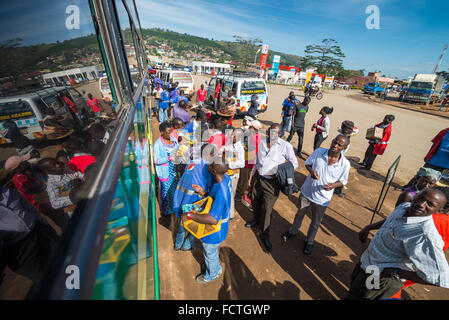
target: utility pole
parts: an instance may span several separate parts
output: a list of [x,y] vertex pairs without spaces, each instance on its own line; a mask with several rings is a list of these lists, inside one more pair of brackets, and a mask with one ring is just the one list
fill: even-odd
[[441,63],[446,52],[448,48],[448,44],[446,44],[440,57],[434,69],[433,73],[436,74]]

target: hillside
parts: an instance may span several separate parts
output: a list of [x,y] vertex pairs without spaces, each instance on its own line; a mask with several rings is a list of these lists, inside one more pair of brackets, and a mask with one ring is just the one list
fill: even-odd
[[[149,41],[149,45],[153,44],[164,43],[171,47],[179,53],[184,53],[190,51],[207,55],[214,55],[214,51],[219,53],[215,54],[215,58],[225,60],[232,60],[237,62],[241,62],[243,47],[240,43],[228,41],[219,41],[190,35],[185,33],[183,34],[172,31],[155,28],[151,29],[143,29],[142,31],[145,39]],[[296,55],[287,54],[280,52],[269,50],[267,62],[269,64],[271,63],[273,55],[281,55],[281,64],[295,66],[300,66],[301,62],[301,57]],[[258,47],[254,46],[250,49],[255,53],[251,55],[254,57]]]

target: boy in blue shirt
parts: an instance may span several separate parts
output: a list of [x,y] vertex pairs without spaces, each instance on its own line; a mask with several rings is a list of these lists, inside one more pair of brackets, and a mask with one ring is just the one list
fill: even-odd
[[[220,264],[219,257],[218,247],[226,238],[228,232],[230,208],[231,204],[231,187],[232,189],[231,179],[225,174],[229,168],[224,162],[222,158],[216,158],[209,166],[208,170],[213,175],[214,179],[213,184],[208,195],[213,198],[213,203],[209,214],[200,214],[186,213],[182,214],[181,219],[182,223],[191,219],[199,223],[216,225],[221,219],[221,227],[219,231],[200,239],[204,249],[204,256],[206,267],[205,273],[201,274],[196,277],[196,282],[203,284],[218,279],[222,272],[222,268]],[[205,192],[200,186],[194,185],[192,186],[200,196],[206,196]]]
[[163,88],[163,93],[162,91],[161,96],[159,104],[159,122],[161,123],[167,121],[168,121],[168,117],[169,99],[169,91],[168,93],[167,88],[165,85],[161,88]]

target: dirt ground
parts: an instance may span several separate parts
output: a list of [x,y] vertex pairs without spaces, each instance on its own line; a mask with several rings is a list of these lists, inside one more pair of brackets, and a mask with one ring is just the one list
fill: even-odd
[[[358,169],[358,165],[353,162],[348,185],[344,191],[346,198],[333,197],[316,237],[313,253],[306,257],[302,252],[304,241],[310,222],[309,214],[305,217],[299,235],[290,239],[287,243],[281,242],[280,235],[290,227],[297,210],[299,193],[288,197],[281,194],[274,207],[270,236],[273,247],[272,254],[267,253],[257,235],[260,230],[244,228],[244,224],[253,219],[253,213],[244,206],[236,202],[236,218],[231,221],[227,238],[220,247],[220,258],[224,271],[219,280],[203,285],[197,284],[194,279],[202,270],[203,261],[201,244],[197,243],[197,249],[187,252],[173,250],[176,221],[160,217],[157,231],[159,252],[159,264],[161,279],[161,299],[213,299],[272,299],[331,300],[344,298],[350,284],[350,275],[361,254],[368,246],[358,241],[358,232],[371,221],[373,209],[377,202],[388,167],[400,154],[402,158],[393,184],[397,186],[409,180],[423,163],[422,159],[430,147],[430,140],[442,129],[448,127],[449,121],[443,118],[398,108],[385,104],[379,104],[360,97],[358,92],[338,90],[324,93],[324,98],[320,101],[313,99],[306,120],[306,128],[319,118],[318,112],[321,107],[327,105],[335,108],[331,116],[331,137],[336,135],[338,125],[344,120],[354,120],[361,133],[352,139],[348,156],[363,158],[367,145],[364,135],[367,128],[381,121],[385,115],[390,113],[396,115],[391,142],[385,154],[376,159],[372,172],[367,173]],[[281,103],[292,89],[288,86],[268,85],[269,109],[259,117],[266,129],[272,122],[280,122]],[[449,290],[430,286],[416,285],[405,290],[407,299],[449,299]],[[391,187],[380,214],[386,216],[392,211],[399,192]],[[296,172],[296,184],[301,186],[307,174],[303,160],[298,159],[299,166]],[[312,152],[313,132],[305,130],[303,150],[307,155]],[[208,78],[195,76],[196,87]],[[158,138],[157,121],[153,120],[154,138]],[[331,141],[327,138],[322,147],[328,147]],[[291,142],[295,148],[297,141],[296,136]],[[376,215],[374,223],[382,218]],[[304,96],[298,90],[294,90],[300,96]]]

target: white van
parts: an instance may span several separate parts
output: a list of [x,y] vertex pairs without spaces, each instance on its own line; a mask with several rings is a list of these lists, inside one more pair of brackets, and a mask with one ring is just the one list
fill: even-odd
[[221,96],[223,98],[228,96],[228,91],[233,90],[237,105],[236,112],[237,115],[246,114],[251,104],[251,98],[253,94],[257,94],[259,105],[258,112],[261,113],[266,111],[268,104],[268,95],[266,83],[263,79],[252,77],[225,75],[219,75],[212,78],[207,85],[207,99],[208,103],[213,105],[214,101],[216,84],[217,84],[217,79],[222,79]]
[[60,96],[61,91],[68,92],[71,99],[74,103],[76,108],[80,111],[86,106],[86,101],[76,89],[69,87],[54,87],[32,92],[19,94],[11,96],[0,97],[0,144],[6,144],[12,142],[3,136],[4,126],[5,120],[13,120],[17,125],[23,134],[30,139],[44,138],[44,136],[42,128],[39,123],[45,116],[44,112],[46,108],[50,107],[55,110],[55,114],[60,115],[67,114],[71,117],[70,112]]
[[163,84],[169,83],[169,80],[172,79],[173,83],[178,82],[179,89],[183,90],[185,95],[194,95],[194,81],[192,76],[190,72],[179,70],[160,70],[156,73],[161,80]]

